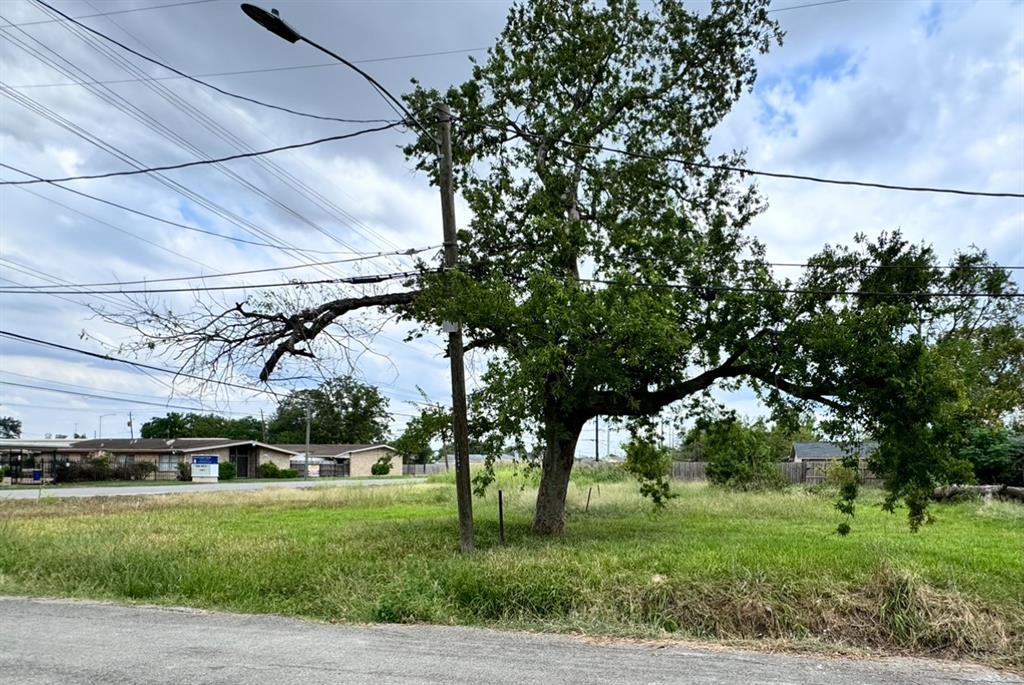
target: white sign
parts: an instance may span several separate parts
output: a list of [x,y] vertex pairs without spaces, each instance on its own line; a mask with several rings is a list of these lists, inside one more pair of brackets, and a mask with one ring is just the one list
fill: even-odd
[[214,455],[198,455],[192,457],[191,472],[193,481],[206,482],[216,482],[219,476],[218,456]]
[[320,464],[310,464],[308,467],[308,477],[320,477]]

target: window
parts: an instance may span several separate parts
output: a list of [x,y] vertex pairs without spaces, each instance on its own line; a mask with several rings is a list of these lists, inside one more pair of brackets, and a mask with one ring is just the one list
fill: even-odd
[[178,464],[180,459],[178,456],[171,454],[160,454],[158,460],[158,470],[163,472],[170,471],[177,471]]

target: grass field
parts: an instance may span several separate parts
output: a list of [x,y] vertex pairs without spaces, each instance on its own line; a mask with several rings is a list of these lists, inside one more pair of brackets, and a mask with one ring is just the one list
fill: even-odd
[[466,557],[457,553],[454,490],[448,481],[380,488],[328,488],[130,498],[0,503],[0,594],[83,597],[291,615],[331,621],[456,623],[635,637],[755,640],[767,645],[834,649],[865,648],[879,651],[963,657],[1015,669],[1024,667],[1024,506],[974,501],[935,507],[936,522],[916,535],[908,532],[904,516],[881,513],[877,492],[862,502],[850,537],[837,537],[831,497],[797,487],[781,493],[737,494],[698,484],[676,485],[679,496],[657,514],[631,483],[595,483],[583,476],[570,485],[568,530],[562,539],[539,539],[528,532],[534,492],[528,480],[505,473],[500,482],[506,498],[507,546],[498,546],[496,491],[474,501],[479,551]]

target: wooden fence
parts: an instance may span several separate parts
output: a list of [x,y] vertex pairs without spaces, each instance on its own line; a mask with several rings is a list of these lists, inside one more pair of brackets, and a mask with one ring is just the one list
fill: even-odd
[[[426,464],[403,463],[403,475],[430,475],[445,472],[446,469],[443,461]],[[450,466],[454,469],[454,462]]]
[[[779,470],[788,482],[796,484],[820,484],[824,482],[827,469],[833,462],[808,462],[784,462],[776,464]],[[672,477],[677,480],[690,481],[703,481],[707,479],[705,462],[691,462],[675,461],[672,468]],[[862,464],[859,469],[863,484],[877,485],[882,482]]]

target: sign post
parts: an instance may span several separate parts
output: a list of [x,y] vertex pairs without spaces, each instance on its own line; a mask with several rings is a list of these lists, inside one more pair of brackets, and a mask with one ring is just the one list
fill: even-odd
[[192,482],[201,483],[217,483],[219,474],[218,456],[214,455],[197,455],[192,457],[191,468]]

